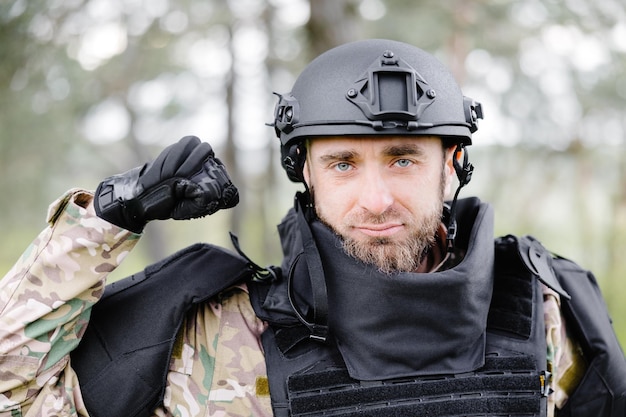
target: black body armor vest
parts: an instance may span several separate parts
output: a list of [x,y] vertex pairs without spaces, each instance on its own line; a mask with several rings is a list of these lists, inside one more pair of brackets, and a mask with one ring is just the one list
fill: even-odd
[[[280,229],[283,242],[288,242],[283,280],[265,286],[255,284],[252,301],[258,316],[271,323],[263,338],[275,416],[330,415],[334,416],[481,415],[545,415],[547,384],[545,333],[542,316],[542,290],[534,275],[524,268],[514,241],[502,240],[494,251],[491,208],[474,200],[465,200],[458,206],[461,224],[471,225],[457,243],[467,250],[463,261],[451,269],[428,274],[404,273],[386,276],[340,251],[336,235],[316,221],[311,221],[311,236],[301,230],[306,223],[297,218],[304,214],[296,210],[286,218]],[[328,295],[328,336],[324,342],[300,319],[314,318],[315,303],[312,288],[318,284],[306,264],[313,255],[306,253],[312,237],[318,249]],[[501,267],[494,275],[493,264]]]
[[[561,294],[562,309],[568,328],[581,344],[588,362],[586,374],[558,417],[626,417],[626,360],[614,332],[594,276],[570,261],[554,257],[532,238],[503,237],[495,241],[495,253],[491,232],[491,210],[476,199],[459,200],[459,233],[456,244],[467,251],[464,261],[447,271],[428,275],[439,276],[455,299],[432,291],[422,297],[404,276],[397,279],[415,299],[399,294],[405,305],[386,302],[379,291],[392,283],[375,282],[371,288],[351,287],[382,278],[365,275],[368,270],[350,260],[326,272],[342,277],[336,281],[318,282],[323,263],[338,255],[332,234],[315,224],[312,234],[301,214],[291,211],[280,228],[285,260],[283,267],[263,271],[246,258],[210,245],[193,245],[137,274],[107,286],[101,301],[94,306],[87,331],[71,358],[87,409],[93,417],[149,417],[163,399],[171,352],[184,316],[194,304],[201,303],[237,283],[247,282],[256,313],[271,324],[263,336],[273,407],[277,417],[313,415],[356,416],[544,415],[545,395],[549,393],[540,281]],[[449,334],[468,338],[467,346],[444,338]],[[328,302],[328,298],[343,296],[349,295],[340,306]],[[394,365],[387,368],[371,354],[382,355]],[[426,331],[427,338],[411,332],[411,323]],[[455,275],[469,277],[465,283],[455,279]],[[354,324],[335,316],[345,314]],[[432,359],[411,357],[413,352]],[[489,309],[480,307],[483,300]]]

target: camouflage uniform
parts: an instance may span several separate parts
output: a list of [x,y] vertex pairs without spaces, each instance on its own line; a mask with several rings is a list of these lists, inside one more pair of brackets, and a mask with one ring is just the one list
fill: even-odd
[[256,317],[249,301],[246,287],[242,286],[225,291],[219,298],[204,305],[196,305],[188,315],[171,361],[163,407],[155,411],[155,416],[201,416],[219,417],[272,416],[264,358],[261,347],[260,336],[266,326]]
[[[102,295],[106,276],[119,264],[138,241],[139,236],[115,226],[97,217],[91,204],[92,195],[86,191],[72,190],[51,205],[48,217],[49,226],[41,233],[16,264],[0,282],[0,416],[87,416],[77,377],[70,364],[69,352],[76,347],[88,323],[91,307]],[[258,339],[265,325],[253,314],[245,287],[237,287],[227,292],[217,301],[198,307],[188,315],[172,358],[164,405],[154,412],[154,416],[256,416],[271,415],[264,360]]]
[[[92,195],[86,191],[72,190],[52,204],[48,217],[49,227],[42,232],[0,283],[0,416],[87,416],[76,375],[70,364],[69,353],[78,343],[89,319],[90,309],[102,294],[106,277],[123,259],[134,246],[140,237],[96,217],[91,204]],[[255,316],[250,304],[246,287],[241,285],[225,291],[219,298],[193,308],[186,317],[172,356],[163,406],[154,411],[154,416],[263,416],[272,414],[262,347],[259,339],[266,325]],[[567,338],[561,318],[558,294],[545,287],[544,298],[549,364],[555,375],[553,383],[557,393],[550,396],[550,404],[562,405],[580,377],[581,359],[576,348]]]
[[554,291],[543,285],[544,299],[544,317],[546,329],[547,350],[548,370],[553,374],[552,383],[553,394],[548,397],[548,417],[552,417],[554,413],[554,407],[562,408],[578,385],[584,375],[586,368],[586,363],[579,345],[568,335],[565,323],[560,308],[560,296]]

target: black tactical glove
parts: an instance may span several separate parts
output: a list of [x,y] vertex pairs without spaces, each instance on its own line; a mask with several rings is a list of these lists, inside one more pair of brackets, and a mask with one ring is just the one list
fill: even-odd
[[186,136],[176,143],[165,148],[154,161],[121,174],[106,178],[98,187],[95,194],[94,205],[98,216],[116,225],[136,233],[141,233],[147,221],[157,219],[190,219],[212,214],[220,209],[234,207],[239,201],[237,188],[233,185],[221,161],[215,157],[210,145],[193,136]]

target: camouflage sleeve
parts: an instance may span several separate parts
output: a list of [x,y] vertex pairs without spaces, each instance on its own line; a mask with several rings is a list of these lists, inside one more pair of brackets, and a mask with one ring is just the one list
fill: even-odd
[[224,291],[217,297],[190,310],[183,325],[172,354],[163,406],[154,411],[154,417],[180,416],[193,417],[270,417],[272,413],[265,359],[261,342],[261,335],[268,325],[257,317],[250,302],[247,286],[243,284]]
[[76,347],[89,319],[90,308],[102,295],[106,275],[117,266],[138,241],[138,235],[115,226],[97,217],[91,204],[92,195],[86,191],[70,190],[49,207],[48,225],[26,250],[18,261],[0,282],[0,415],[22,416],[57,415],[71,416],[86,415],[75,375],[68,364],[70,351]]
[[577,386],[584,374],[586,365],[579,346],[568,334],[565,321],[562,316],[560,298],[559,294],[544,285],[544,317],[546,325],[546,334],[548,369],[552,374],[551,386],[553,391],[548,398],[548,417],[554,416],[555,409],[561,409]]

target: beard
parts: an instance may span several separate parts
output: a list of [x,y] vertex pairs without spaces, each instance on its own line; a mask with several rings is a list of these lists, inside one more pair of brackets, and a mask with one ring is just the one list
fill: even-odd
[[[406,227],[412,232],[406,238],[402,239],[381,238],[371,237],[359,240],[350,237],[342,236],[342,247],[345,253],[365,263],[376,266],[379,271],[386,274],[401,272],[412,272],[417,270],[425,256],[435,242],[435,237],[441,223],[441,215],[443,207],[439,210],[435,209],[418,221],[405,222]],[[390,210],[378,216],[368,215],[358,216],[361,223],[369,222],[370,224],[383,223],[387,217],[398,218],[394,210]]]
[[[416,271],[430,249],[435,243],[437,233],[441,225],[445,190],[445,175],[442,168],[439,198],[420,216],[406,217],[392,207],[378,216],[368,212],[353,213],[343,219],[342,226],[348,228],[352,225],[359,224],[382,224],[389,220],[400,220],[405,226],[409,232],[407,237],[400,239],[385,237],[367,237],[363,239],[355,239],[346,235],[337,227],[331,224],[318,212],[319,219],[323,223],[342,239],[342,248],[346,254],[367,264],[375,266],[381,272],[387,274]],[[314,191],[311,187],[311,196],[314,197]]]

